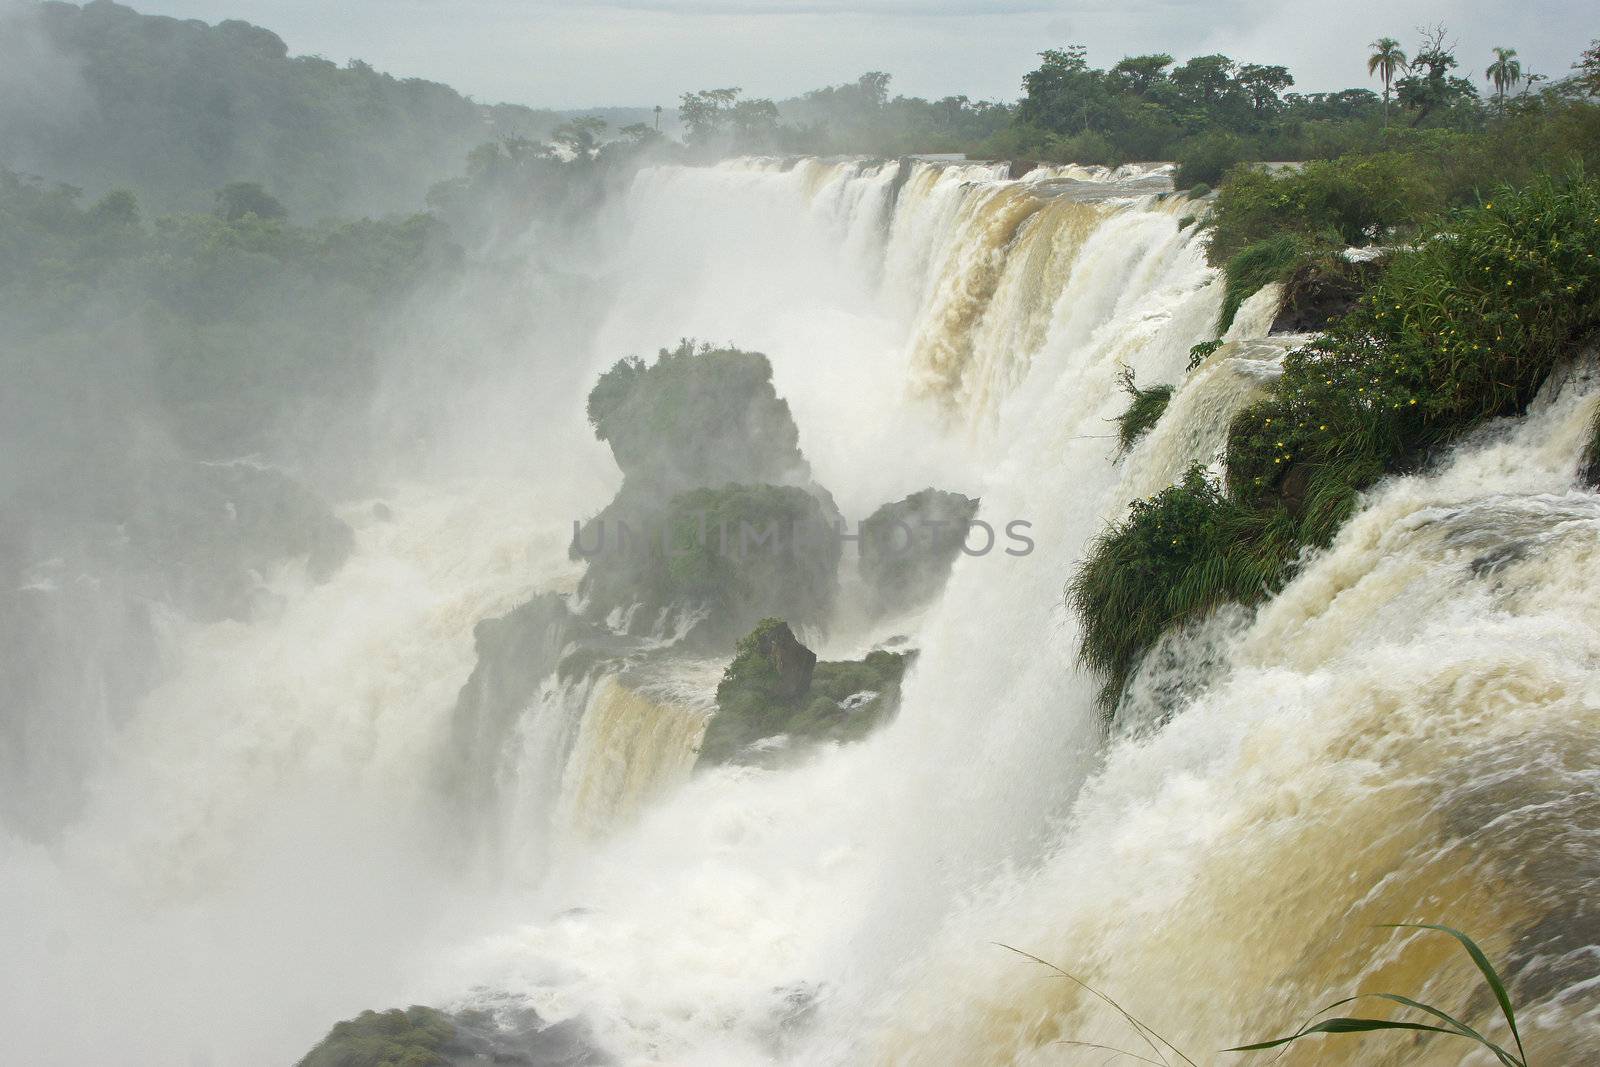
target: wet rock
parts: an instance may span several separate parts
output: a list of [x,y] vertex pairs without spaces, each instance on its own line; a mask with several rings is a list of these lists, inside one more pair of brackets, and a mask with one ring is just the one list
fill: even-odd
[[798,640],[786,622],[776,621],[775,625],[763,625],[751,635],[751,650],[763,663],[772,680],[770,687],[771,694],[778,699],[791,700],[803,695],[810,686],[817,661],[817,655]]
[[476,663],[457,697],[451,720],[452,740],[444,770],[445,790],[475,811],[490,800],[496,790],[495,771],[513,748],[508,742],[524,710],[537,700],[542,683],[555,672],[564,650],[593,634],[592,628],[572,614],[562,596],[544,592],[505,615],[480,621],[474,628]]
[[1316,333],[1326,330],[1332,322],[1353,310],[1362,295],[1387,265],[1384,257],[1354,261],[1340,257],[1326,257],[1299,265],[1285,283],[1280,309],[1271,326],[1270,334]]
[[979,500],[956,493],[929,488],[881,507],[861,524],[861,575],[868,586],[875,611],[886,614],[918,607],[933,599],[943,588],[967,532],[967,524],[977,515]]
[[768,618],[742,640],[717,689],[717,708],[702,739],[699,764],[732,763],[772,766],[805,746],[824,741],[848,742],[863,737],[898,711],[901,680],[915,653],[877,649],[858,661],[817,661],[815,654],[796,639],[786,622]]
[[601,1067],[614,1061],[596,1046],[587,1027],[577,1019],[548,1024],[530,1007],[451,1012],[415,1005],[410,1008],[363,1012],[355,1018],[337,1023],[326,1037],[299,1062],[298,1067],[475,1067],[492,1064],[508,1067]]
[[624,477],[622,487],[607,507],[576,530],[571,554],[589,563],[578,594],[586,618],[636,636],[670,637],[723,653],[762,616],[781,610],[798,622],[820,623],[832,609],[839,547],[834,531],[840,516],[830,494],[813,482],[788,405],[773,390],[770,364],[764,355],[731,349],[715,350],[686,342],[673,350],[663,350],[653,364],[627,359],[603,374],[589,396],[588,413],[597,437],[608,444]]

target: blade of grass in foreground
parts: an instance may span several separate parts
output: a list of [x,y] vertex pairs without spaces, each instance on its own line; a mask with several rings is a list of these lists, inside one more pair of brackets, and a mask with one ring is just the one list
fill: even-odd
[[1526,1057],[1516,1025],[1514,1012],[1503,982],[1480,948],[1464,933],[1444,925],[1409,924],[1386,924],[1381,928],[1432,930],[1448,934],[1462,944],[1492,990],[1515,1040],[1517,1051],[1515,1056],[1464,1023],[1438,1008],[1399,994],[1385,993],[1361,994],[1332,1003],[1315,1013],[1312,1018],[1358,1000],[1370,998],[1383,999],[1424,1012],[1446,1024],[1442,1026],[1397,1020],[1338,1017],[1304,1025],[1292,1035],[1244,1045],[1224,1050],[1230,1052],[1256,1051],[1283,1046],[1316,1034],[1358,1033],[1385,1030],[1405,1030],[1437,1033],[1465,1038],[1483,1046],[1493,1053],[1504,1067],[1527,1067]]

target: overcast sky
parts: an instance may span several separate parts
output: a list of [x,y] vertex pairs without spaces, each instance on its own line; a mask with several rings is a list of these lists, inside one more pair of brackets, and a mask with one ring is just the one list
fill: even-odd
[[1439,4],[1401,0],[924,0],[254,0],[128,0],[137,10],[216,21],[239,17],[276,31],[296,54],[319,54],[338,61],[358,56],[391,73],[441,80],[479,99],[561,107],[673,104],[685,90],[738,85],[752,95],[780,98],[876,69],[889,71],[895,92],[932,97],[963,93],[975,98],[1014,100],[1041,49],[1082,42],[1096,65],[1109,65],[1125,54],[1164,51],[1180,57],[1221,51],[1243,61],[1284,63],[1306,91],[1367,85],[1365,45],[1379,35],[1397,36],[1409,52],[1420,24],[1446,21],[1459,41],[1464,70],[1480,82],[1492,44],[1518,48],[1526,69],[1560,76],[1600,27],[1592,0],[1450,0]]

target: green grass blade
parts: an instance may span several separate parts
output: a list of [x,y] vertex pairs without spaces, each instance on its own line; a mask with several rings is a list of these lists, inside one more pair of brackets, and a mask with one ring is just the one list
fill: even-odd
[[1357,998],[1377,998],[1387,1000],[1422,1011],[1439,1019],[1456,1028],[1459,1035],[1477,1041],[1495,1054],[1506,1067],[1526,1067],[1523,1062],[1461,1021],[1432,1006],[1399,994],[1383,993],[1368,993]]
[[1499,975],[1479,946],[1466,934],[1451,927],[1434,924],[1401,923],[1384,925],[1391,928],[1409,928],[1431,930],[1445,933],[1456,939],[1465,949],[1476,965],[1494,994],[1516,1044],[1518,1057],[1525,1065],[1526,1057],[1509,995]]
[[1281,1046],[1318,1033],[1336,1034],[1365,1032],[1383,1030],[1405,1030],[1430,1032],[1461,1036],[1458,1032],[1442,1027],[1426,1024],[1389,1020],[1338,1017],[1314,1024],[1286,1037],[1259,1042],[1222,1050],[1226,1052],[1258,1051]]

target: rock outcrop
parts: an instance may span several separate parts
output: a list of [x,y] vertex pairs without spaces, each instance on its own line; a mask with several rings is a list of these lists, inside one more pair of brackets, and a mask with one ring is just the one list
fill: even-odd
[[626,359],[604,374],[589,395],[588,414],[597,436],[608,443],[623,474],[623,485],[609,505],[576,532],[572,553],[589,561],[578,596],[586,618],[637,636],[670,634],[703,649],[722,651],[764,615],[781,610],[798,622],[820,625],[832,607],[840,545],[833,533],[840,516],[830,495],[812,480],[787,403],[777,396],[766,356],[731,349],[715,350],[687,343],[661,352],[655,364]]
[[873,650],[861,661],[818,661],[812,651],[799,642],[786,622],[770,617],[742,640],[717,689],[717,707],[701,743],[698,764],[775,762],[798,747],[826,741],[845,742],[860,739],[898,711],[901,680],[915,653]]
[[451,1013],[414,1004],[411,1008],[364,1012],[355,1018],[337,1023],[326,1037],[299,1062],[298,1067],[479,1067],[490,1063],[510,1067],[600,1067],[615,1062],[595,1046],[587,1028],[576,1019],[549,1024],[530,1008]]
[[962,494],[929,488],[879,508],[861,524],[861,574],[869,589],[874,608],[883,615],[927,604],[942,590],[965,537],[968,523],[976,516],[980,501]]

